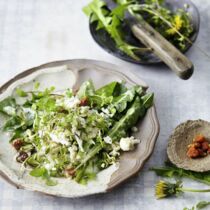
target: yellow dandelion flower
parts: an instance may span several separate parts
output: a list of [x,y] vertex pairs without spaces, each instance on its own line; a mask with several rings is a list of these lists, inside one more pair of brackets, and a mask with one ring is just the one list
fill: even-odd
[[157,182],[155,189],[155,195],[157,199],[159,199],[172,196],[175,195],[176,195],[181,192],[180,191],[182,184],[180,181],[175,182],[177,183],[172,183],[165,181],[161,180]]
[[183,188],[182,183],[181,181],[177,181],[174,183],[166,181],[161,180],[159,181],[158,181],[155,187],[155,195],[157,199],[159,199],[172,196],[177,196],[181,194],[181,193],[188,192],[210,192],[210,189],[199,189]]
[[174,19],[174,23],[177,30],[180,30],[183,24],[183,21],[179,15],[176,15]]
[[183,24],[183,21],[180,15],[175,15],[173,19],[173,24],[172,22],[173,28],[168,29],[166,32],[171,35],[173,35],[182,28]]
[[164,181],[160,180],[156,185],[155,192],[156,197],[159,199],[166,197],[167,195],[165,191],[166,183]]

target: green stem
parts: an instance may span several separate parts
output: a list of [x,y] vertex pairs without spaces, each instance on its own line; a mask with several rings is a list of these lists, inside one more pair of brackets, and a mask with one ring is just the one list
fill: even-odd
[[[65,96],[60,94],[54,93],[50,93],[51,96],[63,97]],[[27,91],[25,92],[31,94],[35,93],[39,93],[41,91]]]
[[157,8],[160,8],[160,5],[158,0],[156,0],[155,4],[156,3]]
[[188,188],[179,188],[177,189],[183,192],[196,192],[200,193],[205,192],[210,192],[210,189],[205,189],[201,190]]
[[87,155],[76,168],[77,171],[81,166],[82,166],[89,160],[93,157],[102,149],[103,149],[103,147],[100,143],[100,145],[98,145],[95,147],[91,149],[91,150]]

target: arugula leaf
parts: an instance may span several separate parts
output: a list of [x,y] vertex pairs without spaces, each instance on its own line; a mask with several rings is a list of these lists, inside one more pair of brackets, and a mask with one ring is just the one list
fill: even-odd
[[131,106],[127,111],[126,113],[119,121],[115,123],[111,130],[108,132],[108,136],[110,136],[111,137],[113,141],[117,140],[124,136],[125,136],[127,130],[134,126],[137,122],[139,118],[144,116],[146,111],[145,106],[144,108],[143,103],[139,96],[137,96]]
[[140,60],[140,58],[139,57],[135,55],[134,51],[140,49],[140,48],[131,45],[125,42],[122,35],[122,20],[124,16],[124,13],[128,6],[124,5],[118,5],[112,12],[105,8],[106,4],[104,1],[100,0],[93,0],[93,1],[83,8],[84,13],[88,16],[90,17],[90,22],[98,21],[97,22],[97,26],[96,30],[103,29],[109,33],[109,34],[114,40],[118,48],[122,51],[136,60]]
[[42,110],[48,111],[50,112],[55,110],[56,108],[56,106],[55,99],[54,99],[49,96],[47,96],[40,98],[36,103],[36,105],[37,109]]
[[178,168],[175,166],[171,164],[167,163],[167,165],[162,167],[154,167],[150,169],[155,172],[158,176],[168,177],[169,178],[173,177],[184,178],[189,178],[205,184],[210,185],[210,171],[208,172],[195,172],[182,169]]
[[65,93],[65,95],[69,97],[70,98],[74,95],[72,89],[70,89],[68,88]]
[[182,210],[198,210],[203,209],[208,206],[210,205],[210,202],[204,201],[200,201],[200,202],[196,204],[196,206],[191,207],[193,208],[188,208],[186,207]]
[[[80,168],[89,160],[93,157],[102,149],[104,145],[100,144],[99,144],[95,146],[88,152],[88,155],[87,153],[84,159],[83,158],[80,164],[76,167],[76,170]],[[81,171],[80,173],[82,173]]]
[[196,206],[197,209],[202,209],[208,206],[209,204],[210,206],[210,202],[204,201],[200,201]]
[[139,49],[139,48],[126,43],[125,42],[122,37],[122,32],[120,31],[120,27],[122,23],[119,18],[115,15],[113,15],[112,18],[112,23],[111,21],[110,25],[107,30],[108,30],[110,35],[115,41],[117,46],[118,46],[119,50],[123,51],[125,53],[134,59],[139,61],[141,59],[136,55],[135,55],[134,51]]
[[148,109],[149,108],[153,105],[154,97],[154,93],[149,93],[141,97],[142,101],[143,99],[143,105],[146,106],[144,107]]
[[83,83],[82,84],[80,87],[80,88],[77,93],[78,94],[76,94],[79,99],[83,99],[82,98],[90,96],[95,94],[95,90],[92,80],[87,80],[89,81],[86,81]]
[[11,106],[5,106],[3,109],[4,113],[10,116],[15,116],[16,114],[16,108]]
[[54,186],[58,184],[59,183],[55,180],[50,178],[47,178],[45,184],[46,182],[46,185],[50,186]]
[[39,89],[40,85],[40,84],[37,80],[34,85],[34,89],[36,90]]
[[47,170],[43,167],[41,168],[34,168],[30,173],[30,175],[36,177],[40,177],[44,180],[45,180],[46,185],[51,186],[53,186],[57,185],[57,181],[50,178],[50,177]]
[[127,90],[127,91],[116,98],[115,98],[113,102],[109,108],[110,109],[115,108],[115,110],[119,112],[123,112],[126,108],[129,101],[130,102],[134,99],[135,95],[135,87],[131,87],[133,88]]
[[5,113],[3,114],[8,114],[8,113],[5,109],[5,107],[11,107],[15,108],[16,104],[16,102],[14,98],[12,97],[8,97],[4,99],[5,100],[0,101],[0,112]]
[[49,87],[51,88],[47,88],[43,91],[33,92],[31,92],[32,97],[31,101],[34,102],[39,99],[46,97],[50,97],[50,96],[55,89],[55,87],[53,86]]
[[30,166],[34,167],[38,167],[40,164],[40,162],[36,160],[35,156],[36,158],[36,154],[35,154],[31,156],[27,159],[26,163],[27,162]]
[[81,184],[81,180],[83,175],[85,171],[85,167],[81,167],[83,168],[78,168],[76,172],[75,182],[76,180],[76,182],[80,182]]
[[30,175],[36,177],[40,177],[44,176],[47,172],[47,170],[46,169],[42,167],[43,168],[34,168],[30,173]]
[[91,107],[95,106],[99,107],[103,107],[105,105],[111,104],[113,99],[113,97],[111,96],[107,97],[105,96],[95,95],[97,94],[90,96],[88,98],[89,104],[90,102]]
[[106,96],[106,97],[118,95],[118,89],[119,85],[122,85],[118,82],[114,82],[116,81],[112,82],[102,87],[97,90],[96,90],[95,94],[97,95]]
[[22,120],[24,121],[24,125],[29,126],[31,126],[33,124],[35,116],[35,114],[33,110],[29,108],[24,108],[23,107],[22,112],[20,115],[20,116],[22,115]]
[[115,108],[115,113],[116,111],[120,113],[124,111],[125,110],[126,110],[128,103],[133,101],[133,100],[137,93],[139,96],[143,95],[144,91],[142,87],[140,86],[133,86],[133,87],[129,89],[125,92],[119,96],[115,98],[114,98],[113,102],[110,106],[109,108],[113,113],[113,108]]
[[14,116],[12,117],[5,122],[7,123],[5,123],[3,128],[5,132],[6,131],[12,131],[18,129],[22,127],[24,123],[23,123],[21,118],[17,116]]
[[87,5],[87,6],[83,8],[83,12],[88,16],[91,17],[89,16],[93,15],[92,18],[93,20],[90,21],[97,20],[98,20],[98,24],[97,29],[103,28],[104,27],[106,28],[109,24],[111,21],[111,17],[106,17],[106,14],[109,12],[103,8],[107,5],[106,4],[104,1],[100,0],[93,0],[92,2]]
[[111,14],[114,15],[116,15],[122,22],[125,15],[125,11],[127,10],[128,3],[123,3],[121,4],[120,4],[112,10]]
[[22,128],[18,128],[14,130],[13,129],[12,135],[10,139],[10,143],[11,142],[15,139],[22,137],[23,135],[24,130],[20,129]]
[[80,168],[76,171],[76,175],[75,180],[81,184],[88,184],[86,183],[90,180],[92,180],[96,178],[96,173],[98,170],[95,166],[95,164],[94,159],[92,160],[90,160],[85,166]]
[[19,88],[17,88],[16,91],[17,95],[21,97],[26,97],[28,94],[26,92]]
[[87,97],[88,101],[89,102],[91,106],[103,107],[104,105],[108,105],[112,103],[113,99],[113,96],[118,96],[123,89],[123,85],[117,82],[112,82],[102,87],[95,91],[92,80],[88,80],[82,84],[78,92],[77,93],[77,97],[81,99],[85,97]]
[[95,90],[92,80],[87,80],[89,81],[84,82],[81,86],[78,92],[77,93],[77,97],[80,99],[87,98],[91,106],[97,105],[95,106],[101,107],[106,104],[110,104],[111,103],[113,98],[111,95],[112,94],[114,90],[116,85],[115,83],[111,84],[108,85],[101,88],[96,91]]

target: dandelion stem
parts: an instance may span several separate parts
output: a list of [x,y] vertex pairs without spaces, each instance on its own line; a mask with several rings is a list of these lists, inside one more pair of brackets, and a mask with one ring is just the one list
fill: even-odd
[[210,189],[202,189],[202,190],[187,188],[179,188],[180,191],[185,192],[199,192],[197,193],[206,192],[210,192]]

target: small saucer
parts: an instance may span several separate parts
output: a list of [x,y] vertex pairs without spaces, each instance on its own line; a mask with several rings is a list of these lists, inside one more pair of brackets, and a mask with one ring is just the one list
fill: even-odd
[[199,134],[202,134],[209,142],[210,138],[210,122],[209,122],[202,120],[190,120],[183,123],[176,127],[173,133],[170,137],[168,145],[167,150],[168,157],[172,163],[178,167],[183,169],[188,170],[199,172],[210,171],[210,154],[205,157],[198,158],[194,159],[188,157],[187,155],[188,145],[192,143],[193,139]]

